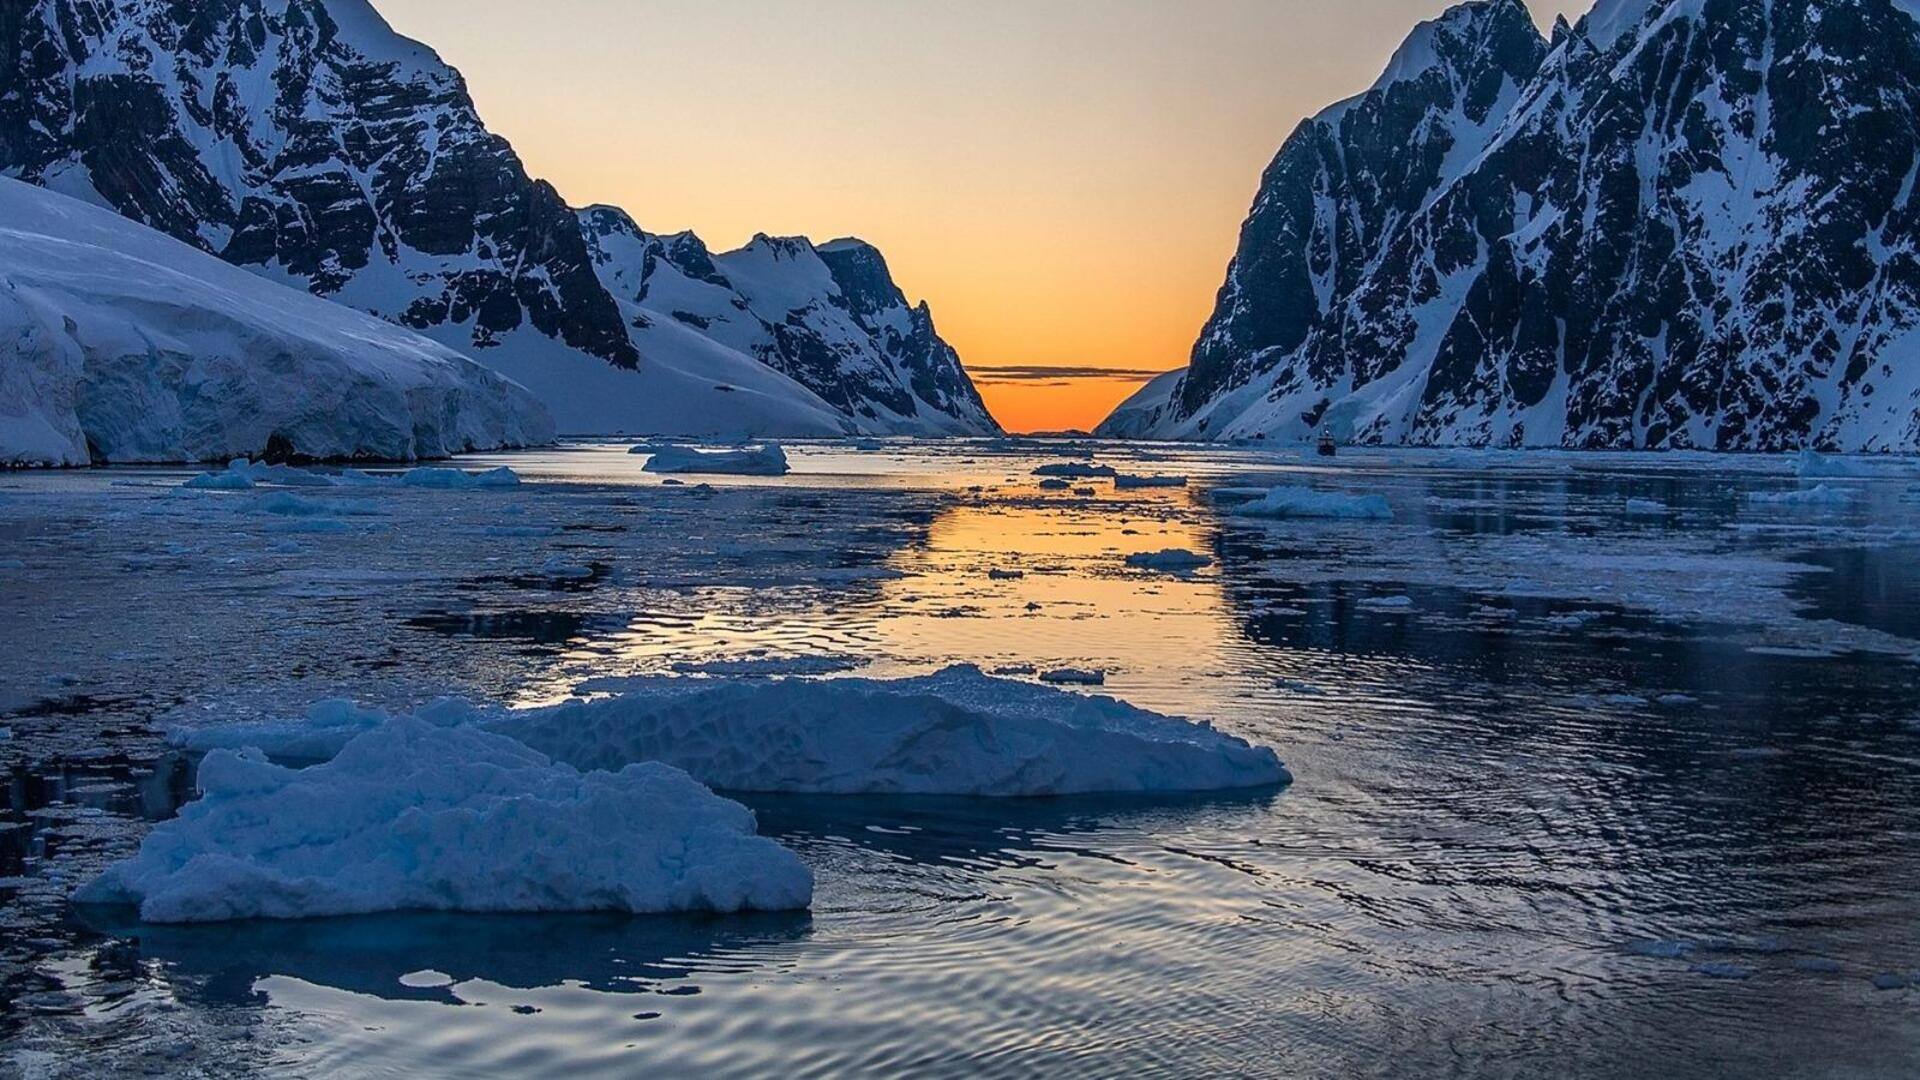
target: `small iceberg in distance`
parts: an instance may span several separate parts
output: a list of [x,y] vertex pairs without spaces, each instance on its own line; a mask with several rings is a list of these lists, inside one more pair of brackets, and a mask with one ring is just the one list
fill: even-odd
[[1179,573],[1191,571],[1210,566],[1214,561],[1211,557],[1181,548],[1170,548],[1161,551],[1136,553],[1127,556],[1125,561],[1128,567]]
[[1361,495],[1322,491],[1307,487],[1283,485],[1267,489],[1227,488],[1216,491],[1216,498],[1234,503],[1229,512],[1236,516],[1283,519],[1290,518],[1315,518],[1392,521],[1395,515],[1383,496],[1376,494]]
[[1156,488],[1179,488],[1188,486],[1188,478],[1180,475],[1151,475],[1115,474],[1114,479],[1115,488],[1120,490]]
[[1113,478],[1117,476],[1117,470],[1110,466],[1096,465],[1080,462],[1064,462],[1041,465],[1032,471],[1032,475],[1044,477],[1084,479],[1103,478]]
[[783,447],[769,443],[759,447],[731,450],[704,450],[676,444],[664,444],[634,449],[634,453],[649,452],[652,456],[642,467],[643,471],[661,474],[712,474],[774,476],[785,476],[790,469]]
[[800,909],[811,904],[812,874],[794,852],[758,834],[753,812],[708,790],[681,770],[655,762],[634,763],[614,772],[580,772],[499,734],[402,717],[354,736],[330,762],[299,770],[269,763],[258,750],[215,750],[199,766],[201,798],[150,832],[138,851],[77,891],[80,903],[137,904],[143,921],[169,923],[328,916],[406,910],[489,912],[570,911],[666,912]]

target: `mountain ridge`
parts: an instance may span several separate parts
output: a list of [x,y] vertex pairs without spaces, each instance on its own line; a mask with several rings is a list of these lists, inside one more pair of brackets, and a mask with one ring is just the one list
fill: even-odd
[[[1611,0],[1543,39],[1517,0],[1474,0],[1435,21],[1486,47],[1436,55],[1413,79],[1376,87],[1303,123],[1269,166],[1214,312],[1175,391],[1125,403],[1126,430],[1152,437],[1302,441],[1324,428],[1359,443],[1742,449],[1920,449],[1920,221],[1911,199],[1920,99],[1920,28],[1909,9],[1881,0]],[[1524,73],[1490,122],[1472,123],[1475,86],[1485,98],[1493,70]],[[1356,117],[1400,118],[1400,143],[1371,139]]]
[[[931,334],[918,353],[880,333],[862,341],[842,334],[824,348],[816,326],[771,333],[763,353],[742,353],[678,320],[654,318],[607,289],[579,211],[527,171],[510,144],[483,124],[460,75],[427,46],[396,33],[366,0],[137,0],[111,5],[85,0],[23,0],[0,21],[0,172],[99,204],[273,279],[395,321],[472,355],[526,385],[552,406],[565,431],[791,435],[997,433],[951,348]],[[705,249],[692,234],[674,234],[670,247],[691,265]],[[923,399],[914,378],[940,392]],[[805,300],[832,307],[824,293]]]

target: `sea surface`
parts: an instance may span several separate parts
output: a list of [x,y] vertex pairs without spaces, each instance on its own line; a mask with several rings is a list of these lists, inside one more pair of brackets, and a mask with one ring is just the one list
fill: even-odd
[[[326,1077],[863,1075],[1605,1077],[1915,1077],[1920,1059],[1920,463],[1780,457],[1353,450],[1327,461],[1295,451],[1002,442],[790,444],[791,476],[660,479],[614,442],[461,461],[467,469],[510,465],[526,482],[511,491],[362,490],[187,492],[184,470],[122,469],[0,476],[0,795],[0,1076],[275,1075]],[[328,697],[399,709],[448,694],[518,707],[564,700],[590,678],[677,671],[690,678],[739,660],[885,678],[945,667],[1102,669],[1105,694],[1214,724],[1277,750],[1297,778],[1289,788],[1204,797],[1008,800],[741,796],[818,877],[810,915],[719,917],[409,915],[192,927],[142,927],[125,911],[74,908],[64,897],[193,795],[193,761],[167,750],[169,729],[293,715]],[[1233,490],[1278,484],[1386,497],[1394,520],[1264,520],[1235,515]],[[1043,490],[1033,469],[1064,461],[1188,479],[1187,487],[1118,490],[1104,478]],[[1178,547],[1214,560],[1186,575],[1128,568],[1125,555]],[[592,574],[558,578],[541,568],[555,556]]]

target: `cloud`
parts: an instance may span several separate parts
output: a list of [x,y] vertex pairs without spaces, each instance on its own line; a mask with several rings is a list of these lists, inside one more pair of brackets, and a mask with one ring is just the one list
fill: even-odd
[[1060,379],[1076,379],[1126,381],[1146,381],[1166,373],[1162,370],[1084,365],[1068,366],[1018,365],[987,365],[969,364],[965,368],[976,383],[1017,383],[1034,382],[1061,386]]

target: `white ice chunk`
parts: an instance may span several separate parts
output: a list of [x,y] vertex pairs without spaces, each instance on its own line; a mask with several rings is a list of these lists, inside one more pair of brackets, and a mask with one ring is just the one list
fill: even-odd
[[1129,474],[1116,474],[1114,478],[1115,489],[1166,488],[1186,487],[1188,483],[1188,477],[1173,475],[1150,476]]
[[[304,718],[298,720],[249,722],[194,729],[175,729],[166,736],[168,745],[196,754],[222,749],[256,748],[277,761],[313,762],[331,759],[351,740],[390,721],[391,714],[362,707],[346,699],[330,699],[311,704]],[[449,697],[431,703],[413,714],[416,720],[436,726],[455,726],[474,722],[479,714],[470,703]]]
[[1825,507],[1844,507],[1851,503],[1851,494],[1845,490],[1821,484],[1812,488],[1777,492],[1752,492],[1747,497],[1748,503],[1756,505],[1814,508]]
[[584,580],[592,577],[594,573],[592,567],[567,560],[564,556],[556,554],[545,560],[540,568],[540,576],[558,580]]
[[1321,518],[1367,520],[1393,520],[1393,512],[1384,497],[1377,494],[1356,495],[1338,492],[1327,492],[1305,487],[1281,485],[1256,493],[1243,489],[1226,489],[1219,494],[1230,499],[1237,494],[1256,494],[1251,500],[1232,506],[1231,513],[1238,516],[1273,518]]
[[252,918],[298,918],[398,910],[642,912],[805,908],[811,902],[812,874],[793,852],[757,834],[752,811],[714,794],[677,768],[652,762],[584,774],[500,735],[402,718],[355,737],[331,762],[298,771],[269,763],[256,752],[216,751],[202,762],[198,778],[204,796],[150,833],[135,856],[113,866],[75,894],[80,902],[139,904],[141,919],[152,922],[202,922]]
[[1033,470],[1033,475],[1045,477],[1090,479],[1091,478],[1112,478],[1117,476],[1117,472],[1113,467],[1096,465],[1079,462],[1065,462],[1042,465]]
[[973,666],[957,666],[930,676],[891,680],[866,679],[715,681],[666,677],[628,680],[619,697],[510,714],[487,726],[580,768],[608,768],[653,759],[678,766],[717,788],[746,791],[1034,796],[1081,793],[1210,790],[1276,785],[1292,779],[1273,752],[1193,722],[1142,710],[1119,701],[990,677]]
[[424,467],[411,469],[399,476],[399,483],[409,487],[458,490],[510,488],[520,485],[520,477],[510,467],[503,466],[483,472],[469,473],[456,468],[440,467]]
[[736,450],[704,450],[671,444],[651,447],[652,456],[643,466],[643,471],[655,473],[716,474],[768,476],[786,475],[790,469],[784,450],[777,444],[768,443],[760,447]]
[[1138,553],[1127,556],[1126,564],[1134,568],[1175,572],[1191,571],[1211,565],[1213,561],[1211,557],[1181,548],[1170,548],[1160,551]]

